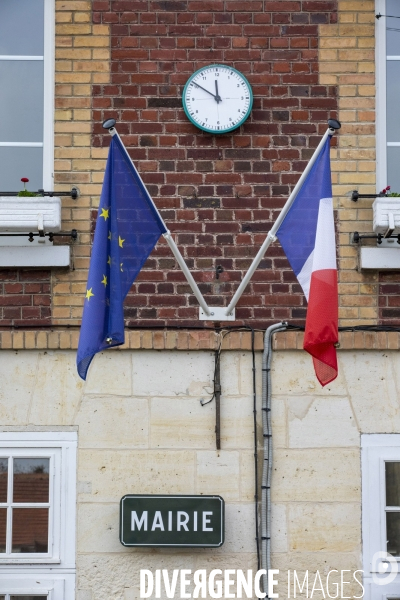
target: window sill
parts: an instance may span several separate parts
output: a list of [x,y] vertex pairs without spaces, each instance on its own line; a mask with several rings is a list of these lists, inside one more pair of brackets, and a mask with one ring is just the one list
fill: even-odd
[[28,246],[24,245],[18,246],[14,245],[4,246],[0,245],[0,268],[7,268],[30,267],[35,268],[66,267],[70,267],[70,246],[66,245],[54,246],[50,242],[42,245],[34,245]]
[[378,247],[360,247],[360,269],[379,270],[400,270],[400,246],[396,248]]

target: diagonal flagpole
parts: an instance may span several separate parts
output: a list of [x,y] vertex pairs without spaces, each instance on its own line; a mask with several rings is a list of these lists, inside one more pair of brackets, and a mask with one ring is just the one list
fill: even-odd
[[257,254],[228,306],[225,311],[225,315],[229,317],[243,293],[268,248],[276,239],[276,233],[282,223],[293,203],[304,181],[319,155],[329,135],[333,135],[341,126],[340,122],[335,119],[328,119],[328,128],[301,176],[271,229],[268,233],[265,240]]
[[[149,193],[147,193],[148,198],[153,206],[161,221],[164,224],[166,231],[163,235],[187,280],[187,281],[206,316],[210,316],[212,310],[208,306],[185,262],[163,219],[154,203],[154,202]],[[148,191],[140,176],[121,139],[115,127],[116,122],[115,119],[109,119],[103,122],[103,128],[108,130],[111,136],[117,136],[123,148],[125,149],[126,155],[142,183],[145,190]]]

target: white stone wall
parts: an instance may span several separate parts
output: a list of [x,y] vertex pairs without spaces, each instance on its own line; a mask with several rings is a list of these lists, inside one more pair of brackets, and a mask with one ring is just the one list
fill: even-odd
[[[254,514],[254,475],[251,352],[223,351],[221,366],[221,452],[215,449],[215,403],[202,407],[199,401],[210,397],[214,367],[214,354],[209,351],[110,351],[94,358],[86,384],[77,377],[74,351],[2,351],[0,363],[0,421],[3,430],[78,427],[79,434],[77,557],[79,600],[133,600],[141,569],[206,568],[256,569]],[[400,359],[397,351],[339,352],[339,378],[323,390],[313,375],[311,359],[302,351],[275,352],[273,363],[273,436],[274,450],[272,551],[274,568],[282,569],[280,596],[285,597],[286,569],[326,573],[332,569],[355,569],[361,566],[361,516],[360,433],[400,432],[400,408],[397,391],[400,381]],[[126,493],[220,494],[226,501],[226,543],[219,549],[176,550],[124,548],[118,541],[119,500]],[[261,353],[257,353],[259,409],[261,401]],[[260,450],[263,437],[259,426]]]

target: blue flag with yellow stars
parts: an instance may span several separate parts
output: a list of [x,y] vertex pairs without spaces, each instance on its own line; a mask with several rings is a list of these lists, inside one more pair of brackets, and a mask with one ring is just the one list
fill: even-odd
[[124,325],[123,302],[131,286],[150,253],[155,246],[161,234],[166,233],[167,229],[129,157],[125,148],[118,136],[114,134],[110,146],[99,207],[88,277],[77,357],[77,367],[79,376],[85,380],[89,366],[95,354],[105,349],[124,343]]

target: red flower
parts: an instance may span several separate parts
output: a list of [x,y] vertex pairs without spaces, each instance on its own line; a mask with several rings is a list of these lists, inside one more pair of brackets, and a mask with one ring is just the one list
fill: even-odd
[[22,180],[21,181],[25,183],[29,182],[29,179],[25,177],[24,177],[20,179]]

